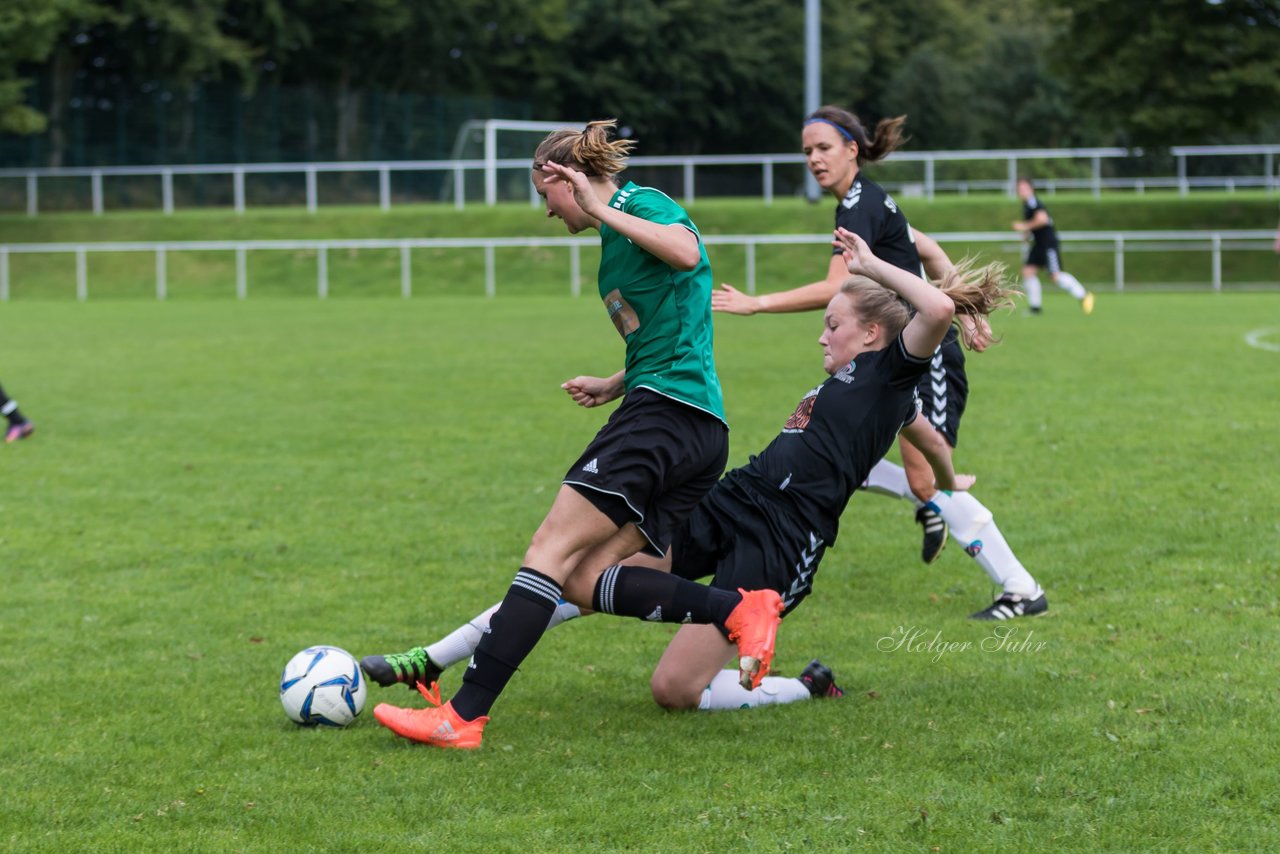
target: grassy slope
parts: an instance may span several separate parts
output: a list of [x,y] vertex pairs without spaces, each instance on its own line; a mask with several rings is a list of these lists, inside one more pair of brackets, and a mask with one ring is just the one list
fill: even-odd
[[[315,216],[295,208],[260,208],[240,218],[223,210],[190,210],[167,217],[158,213],[58,214],[36,217],[0,216],[0,233],[4,242],[140,241],[524,235],[563,236],[563,228],[527,205],[505,204],[489,210],[474,205],[460,212],[447,205],[400,207],[384,214],[373,208],[322,208]],[[1086,195],[1059,195],[1049,202],[1059,225],[1067,230],[1269,228],[1275,223],[1275,199],[1261,193],[1178,195],[1108,195],[1097,201]],[[830,227],[831,207],[786,198],[767,208],[755,201],[711,199],[693,205],[692,214],[706,234],[823,233]],[[996,195],[909,200],[912,223],[926,231],[1002,231],[1018,213],[1018,204]],[[334,296],[394,296],[400,293],[399,254],[394,250],[344,250],[329,257],[330,294]],[[556,294],[568,291],[569,269],[566,250],[502,250],[496,256],[500,292]],[[415,293],[483,294],[483,259],[477,251],[417,250],[413,257]],[[234,293],[235,265],[229,253],[170,253],[168,260],[169,295],[174,299],[230,297]],[[145,298],[155,295],[155,259],[147,254],[91,255],[88,268],[90,298]],[[314,252],[250,253],[248,277],[250,295],[314,295],[317,285]],[[1130,252],[1126,272],[1127,288],[1157,283],[1198,287],[1211,275],[1209,252]],[[75,292],[74,257],[66,256],[13,256],[10,261],[13,299],[72,299]],[[824,267],[822,247],[780,247],[758,249],[757,276],[761,291],[791,287],[819,274]],[[1265,250],[1225,253],[1222,274],[1228,283],[1275,283],[1279,278],[1274,254]],[[1066,248],[1067,266],[1092,287],[1105,290],[1115,280],[1111,249]],[[745,255],[739,247],[712,247],[711,258],[720,279],[741,284],[745,277]],[[950,245],[954,255],[972,252],[1018,266],[1017,241],[1005,247]],[[588,289],[597,254],[587,249],[582,260]]]
[[[285,659],[310,642],[338,643],[359,654],[400,648],[448,630],[502,593],[565,465],[607,414],[574,410],[554,387],[565,376],[615,364],[619,346],[593,299],[259,301],[191,304],[18,302],[4,307],[4,381],[41,428],[32,440],[1,448],[0,545],[6,581],[0,612],[3,721],[0,839],[8,850],[346,850],[417,846],[449,851],[562,850],[1276,850],[1280,843],[1275,706],[1280,530],[1276,526],[1276,353],[1246,347],[1241,336],[1275,314],[1274,295],[1110,296],[1089,319],[1055,293],[1041,318],[1002,318],[1003,346],[970,361],[974,390],[958,453],[1014,546],[1050,592],[1051,615],[1017,628],[1041,648],[982,650],[992,630],[963,619],[991,594],[987,580],[954,544],[934,567],[919,566],[909,507],[872,496],[855,498],[811,600],[784,625],[777,666],[786,674],[823,655],[850,691],[845,701],[711,715],[661,713],[648,701],[645,681],[670,629],[598,617],[565,626],[543,641],[499,705],[483,751],[470,756],[428,751],[397,741],[366,716],[345,732],[298,731],[280,714],[272,686]],[[716,333],[737,465],[769,439],[818,372],[815,317],[719,318]],[[974,647],[942,656],[881,648],[902,627]],[[399,689],[371,699],[408,700]]]

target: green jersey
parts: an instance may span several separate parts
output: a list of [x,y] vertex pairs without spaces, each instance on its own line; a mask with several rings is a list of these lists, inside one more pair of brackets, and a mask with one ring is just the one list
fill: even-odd
[[[692,271],[678,271],[604,224],[600,227],[602,250],[598,279],[599,291],[611,318],[626,342],[625,389],[645,388],[707,412],[724,422],[722,393],[714,363],[710,297],[713,286],[712,271],[699,237],[700,261]],[[628,214],[663,225],[678,223],[698,235],[697,228],[682,207],[664,193],[629,182],[614,195],[609,205]]]

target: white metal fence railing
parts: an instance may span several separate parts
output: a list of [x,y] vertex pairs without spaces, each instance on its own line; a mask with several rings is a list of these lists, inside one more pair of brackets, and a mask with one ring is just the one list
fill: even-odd
[[[965,151],[894,152],[887,163],[920,163],[919,175],[909,180],[882,180],[893,192],[931,197],[940,192],[1001,191],[1013,197],[1019,165],[1028,161],[1061,160],[1088,161],[1089,176],[1040,180],[1047,194],[1060,189],[1088,189],[1097,197],[1104,189],[1143,192],[1148,189],[1175,188],[1184,195],[1195,189],[1280,189],[1276,165],[1280,144],[1259,145],[1175,147],[1171,149],[1176,174],[1139,177],[1103,176],[1102,162],[1142,156],[1142,151],[1119,148],[1040,149]],[[226,164],[0,169],[0,179],[25,180],[26,213],[32,217],[40,212],[40,180],[88,178],[91,210],[100,215],[105,211],[104,186],[105,179],[150,177],[159,180],[160,208],[168,215],[175,210],[174,178],[178,176],[224,176],[230,179],[232,206],[237,214],[246,211],[246,179],[252,175],[300,175],[304,179],[306,209],[313,213],[320,207],[319,174],[376,173],[378,206],[389,211],[393,205],[392,176],[407,173],[444,173],[455,207],[465,208],[468,173],[483,175],[485,204],[498,201],[498,172],[528,171],[530,158],[360,162]],[[632,167],[678,169],[680,195],[687,204],[697,199],[696,170],[714,167],[759,166],[760,196],[767,205],[775,196],[775,173],[778,166],[802,167],[805,158],[799,153],[770,154],[631,157]],[[1261,158],[1261,169],[1238,175],[1197,176],[1189,174],[1188,158],[1244,157]],[[937,176],[938,164],[978,161],[1004,162],[1003,177],[989,179],[940,180]],[[540,203],[529,182],[525,181],[532,204]]]
[[[92,253],[153,253],[155,258],[155,296],[163,301],[168,295],[167,267],[169,253],[189,251],[232,252],[235,258],[235,294],[241,300],[248,296],[247,256],[249,252],[306,250],[316,252],[316,293],[320,299],[329,295],[328,251],[342,249],[395,249],[399,251],[401,296],[412,296],[411,252],[415,249],[469,249],[483,252],[486,297],[496,296],[495,249],[561,247],[569,250],[569,292],[573,297],[581,294],[581,249],[599,245],[594,238],[562,237],[509,237],[505,238],[448,238],[216,241],[0,244],[0,301],[9,301],[11,287],[10,260],[13,255],[46,254],[72,254],[75,258],[75,292],[77,300],[89,299],[88,256]],[[1241,250],[1270,251],[1276,234],[1269,230],[1228,230],[1219,231],[1168,231],[1062,232],[1059,239],[1080,251],[1112,251],[1115,291],[1125,290],[1126,252],[1209,251],[1210,267],[1205,271],[1214,292],[1223,289],[1222,253]],[[745,254],[745,288],[750,294],[756,291],[756,251],[759,246],[829,244],[830,234],[784,234],[780,235],[703,235],[704,242],[711,246],[742,246]],[[1006,232],[950,232],[930,235],[943,244],[996,244],[1000,251],[1021,252],[1021,242]]]

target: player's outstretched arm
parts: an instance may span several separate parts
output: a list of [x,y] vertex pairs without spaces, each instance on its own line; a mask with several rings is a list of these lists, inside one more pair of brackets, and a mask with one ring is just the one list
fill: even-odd
[[749,315],[761,312],[770,313],[783,313],[824,309],[837,292],[848,274],[841,256],[832,255],[827,278],[819,281],[785,291],[756,296],[748,295],[725,283],[712,293],[712,310],[741,315]]

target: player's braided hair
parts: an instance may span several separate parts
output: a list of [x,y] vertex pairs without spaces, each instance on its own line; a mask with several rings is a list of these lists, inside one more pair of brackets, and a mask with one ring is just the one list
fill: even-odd
[[881,160],[905,143],[909,138],[903,135],[903,126],[907,117],[903,115],[878,121],[873,136],[868,137],[867,132],[856,115],[848,110],[832,105],[826,105],[817,109],[806,118],[806,124],[814,120],[818,120],[835,125],[841,131],[846,140],[856,142],[858,146],[857,160],[860,167],[865,162],[875,162]]
[[533,170],[540,171],[546,162],[554,162],[580,171],[588,177],[603,177],[611,179],[626,168],[628,156],[635,144],[635,140],[625,139],[610,140],[609,132],[616,127],[616,119],[590,121],[582,130],[566,129],[552,132],[539,145],[534,153]]

